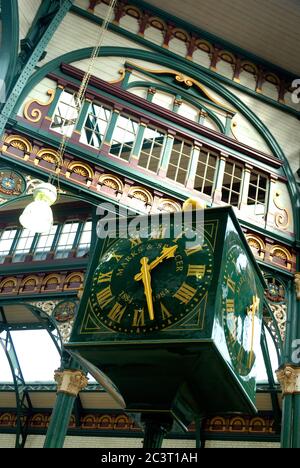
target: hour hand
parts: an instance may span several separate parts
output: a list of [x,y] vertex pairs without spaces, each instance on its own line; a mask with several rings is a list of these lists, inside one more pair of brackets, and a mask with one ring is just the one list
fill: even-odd
[[[162,252],[162,254],[151,262],[149,266],[149,271],[153,270],[153,269],[165,259],[167,259],[171,258],[175,256],[175,252],[179,246],[175,245],[174,246],[168,247],[163,247]],[[142,278],[141,272],[137,274],[136,274],[134,278],[135,281],[140,281]]]
[[143,257],[141,260],[141,271],[142,279],[144,286],[144,292],[146,297],[150,320],[154,320],[154,313],[153,304],[152,293],[151,282],[150,265],[148,264],[149,260],[148,257]]

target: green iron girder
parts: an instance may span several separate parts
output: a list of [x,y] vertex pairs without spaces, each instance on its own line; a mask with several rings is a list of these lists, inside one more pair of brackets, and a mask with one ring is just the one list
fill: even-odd
[[7,323],[3,308],[0,309],[1,325],[0,323],[1,331],[0,342],[8,361],[11,371],[13,379],[16,398],[17,411],[16,430],[16,437],[15,448],[24,448],[27,436],[27,429],[28,419],[31,413],[32,406],[20,365],[11,335],[9,331],[5,327]]
[[0,61],[1,65],[0,70],[0,86],[5,86],[0,90],[1,98],[5,98],[5,94],[9,91],[14,75],[17,62],[19,43],[19,23],[18,4],[18,0],[6,0],[1,2],[1,23],[2,29],[1,36]]
[[3,133],[8,120],[24,88],[35,69],[35,67],[44,52],[54,33],[62,21],[74,2],[74,0],[62,0],[54,2],[58,5],[58,2],[60,6],[53,16],[48,18],[50,20],[41,36],[37,40],[36,44],[29,53],[27,61],[14,85],[2,110],[0,117],[0,135],[2,136]]

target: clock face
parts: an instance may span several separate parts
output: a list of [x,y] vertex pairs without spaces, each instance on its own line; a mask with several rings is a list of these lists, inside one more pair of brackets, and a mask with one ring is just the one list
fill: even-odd
[[256,358],[255,353],[256,345],[260,338],[260,314],[261,306],[254,273],[250,266],[249,261],[247,256],[239,245],[235,245],[229,250],[226,261],[225,270],[222,286],[222,299],[223,321],[224,330],[228,349],[233,367],[241,375],[247,376],[252,368]]
[[193,311],[205,294],[210,284],[213,272],[213,250],[208,240],[201,241],[200,234],[193,231],[196,236],[192,244],[188,242],[192,233],[183,232],[176,238],[165,238],[158,232],[151,233],[149,238],[138,237],[126,239],[117,239],[105,253],[94,273],[91,296],[91,303],[94,313],[94,318],[107,328],[115,331],[133,335],[162,330],[177,324]]

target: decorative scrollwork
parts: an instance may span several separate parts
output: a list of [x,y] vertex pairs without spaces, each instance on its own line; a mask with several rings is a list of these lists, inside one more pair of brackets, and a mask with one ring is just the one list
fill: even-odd
[[194,82],[192,79],[180,73],[178,73],[177,75],[176,73],[175,80],[177,81],[184,84],[189,87],[193,86]]
[[23,111],[24,117],[28,120],[33,123],[35,123],[39,122],[42,116],[42,111],[38,108],[31,108],[32,104],[36,104],[42,107],[46,107],[50,105],[53,101],[55,96],[55,90],[51,89],[47,90],[47,95],[50,96],[47,102],[42,102],[36,99],[33,99],[26,103],[26,104]]
[[289,213],[287,209],[284,206],[281,201],[281,198],[282,192],[278,190],[275,193],[273,200],[274,204],[281,212],[282,213],[275,213],[275,225],[279,228],[283,230],[285,230],[288,228],[290,221]]
[[52,316],[53,311],[59,302],[58,300],[53,300],[49,301],[35,301],[28,303],[31,305],[37,308],[38,308],[47,314],[48,316]]

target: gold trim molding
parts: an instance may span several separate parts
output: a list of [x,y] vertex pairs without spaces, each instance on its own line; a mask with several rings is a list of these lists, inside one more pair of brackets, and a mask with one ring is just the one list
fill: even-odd
[[78,393],[86,387],[88,383],[88,379],[82,371],[68,370],[61,371],[57,370],[55,373],[54,378],[57,383],[58,388],[57,389],[57,393],[64,393],[77,398]]
[[47,102],[41,102],[41,101],[37,99],[33,99],[27,102],[25,106],[23,111],[24,117],[28,120],[33,123],[35,123],[39,122],[42,116],[42,114],[41,110],[37,108],[32,108],[34,109],[30,110],[30,107],[33,103],[43,107],[45,107],[49,105],[53,102],[55,95],[55,90],[51,89],[47,90],[47,95],[50,96]]
[[282,368],[277,370],[276,374],[282,390],[283,396],[287,395],[298,394],[300,393],[300,367],[296,367],[288,364]]

